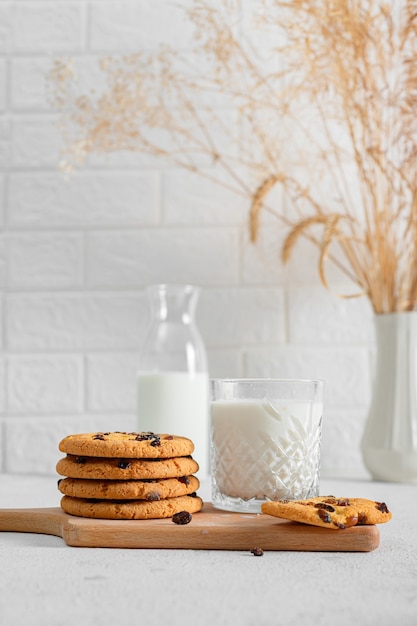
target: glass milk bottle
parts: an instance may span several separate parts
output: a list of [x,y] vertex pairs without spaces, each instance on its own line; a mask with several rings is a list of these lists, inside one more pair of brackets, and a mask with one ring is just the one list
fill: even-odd
[[194,318],[199,292],[198,288],[190,285],[175,285],[161,284],[150,286],[147,290],[151,307],[151,323],[142,350],[137,378],[138,424],[140,431],[149,431],[184,436],[192,439],[195,445],[193,456],[200,466],[199,477],[208,476],[209,456],[209,384],[206,351]]

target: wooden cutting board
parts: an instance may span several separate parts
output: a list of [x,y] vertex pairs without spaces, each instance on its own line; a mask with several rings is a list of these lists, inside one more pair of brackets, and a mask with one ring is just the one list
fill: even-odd
[[204,511],[194,514],[191,523],[182,526],[174,524],[171,519],[153,520],[99,520],[77,517],[69,515],[59,508],[8,509],[0,510],[0,531],[38,533],[55,535],[63,538],[67,545],[82,547],[187,549],[232,550],[250,550],[258,545],[264,550],[307,551],[334,551],[367,552],[376,549],[379,544],[379,531],[376,526],[358,526],[343,530],[334,530],[281,520],[268,515],[229,513],[215,509],[209,504],[204,504]]

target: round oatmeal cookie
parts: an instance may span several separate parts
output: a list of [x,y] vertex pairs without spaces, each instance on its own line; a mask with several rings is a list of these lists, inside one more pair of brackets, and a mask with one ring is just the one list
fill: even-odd
[[57,473],[63,476],[73,478],[111,480],[139,480],[173,478],[195,474],[199,468],[198,464],[191,456],[166,459],[154,459],[114,458],[105,458],[82,456],[68,455],[57,462],[56,469]]
[[320,496],[302,500],[286,500],[263,503],[261,508],[263,513],[289,520],[334,529],[343,529],[357,525],[370,525],[388,522],[393,517],[385,503],[361,498],[352,498],[328,496]]
[[195,513],[201,510],[203,503],[202,499],[197,496],[181,496],[153,502],[141,500],[128,500],[124,501],[112,500],[94,500],[75,498],[68,496],[63,496],[61,500],[61,507],[65,512],[75,516],[100,519],[112,519],[139,520],[168,518],[181,511],[187,511],[190,513]]
[[65,495],[78,498],[99,499],[126,500],[137,499],[151,501],[158,501],[163,499],[187,495],[196,492],[200,485],[199,479],[194,476],[184,476],[177,478],[172,478],[157,480],[103,480],[67,478],[59,480],[58,485],[59,491]]
[[96,432],[94,433],[83,433],[68,435],[59,444],[59,451],[69,454],[97,457],[116,458],[170,458],[191,455],[194,450],[194,444],[190,439],[183,437],[167,434],[157,434],[150,432]]

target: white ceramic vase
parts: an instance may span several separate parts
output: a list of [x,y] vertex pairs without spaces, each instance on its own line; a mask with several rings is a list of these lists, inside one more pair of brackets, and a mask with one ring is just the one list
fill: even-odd
[[376,338],[377,346],[375,374],[372,399],[361,445],[363,459],[366,467],[374,479],[395,482],[417,482],[417,311],[375,315]]

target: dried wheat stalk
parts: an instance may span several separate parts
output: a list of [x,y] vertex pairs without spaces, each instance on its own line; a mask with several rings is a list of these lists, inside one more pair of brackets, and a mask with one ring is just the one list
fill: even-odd
[[[107,86],[101,94],[78,94],[76,78],[70,62],[57,60],[51,74],[55,105],[62,113],[61,124],[65,139],[64,166],[70,169],[81,164],[90,153],[129,150],[160,156],[181,167],[202,174],[248,198],[250,237],[255,241],[258,236],[262,211],[272,212],[289,231],[282,253],[286,262],[300,238],[308,237],[318,248],[318,273],[326,286],[325,265],[330,260],[356,282],[361,291],[368,296],[376,313],[416,309],[417,291],[417,0],[260,0],[240,6],[239,0],[195,0],[188,14],[196,29],[196,50],[184,59],[180,52],[165,48],[154,54],[141,53],[101,60],[101,70],[106,74]],[[256,8],[249,33],[267,33],[270,44],[259,53],[257,44],[242,36],[239,21],[249,7]],[[268,204],[269,191],[278,184],[292,207],[289,216],[280,208]],[[306,166],[322,173],[306,181]],[[331,253],[335,243],[344,252],[340,259]]]

